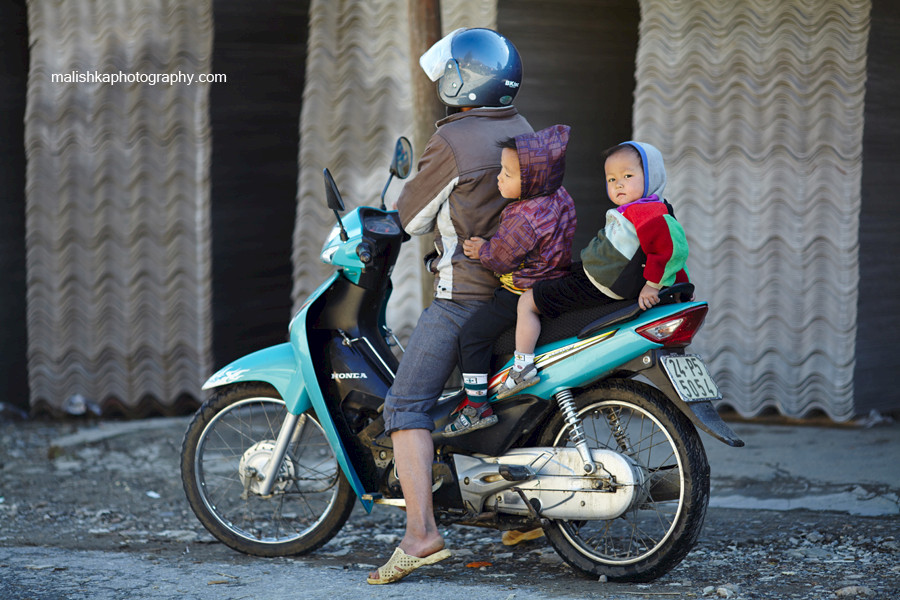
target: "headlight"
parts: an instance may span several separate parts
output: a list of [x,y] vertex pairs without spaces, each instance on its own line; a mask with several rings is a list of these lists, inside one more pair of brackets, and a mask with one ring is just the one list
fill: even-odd
[[341,244],[333,243],[338,236],[340,231],[340,226],[334,225],[331,230],[323,245],[323,248],[320,254],[320,260],[327,264],[332,264],[332,258]]
[[338,248],[336,244],[335,246],[324,248],[320,254],[320,258],[323,262],[328,264],[332,264],[332,259]]

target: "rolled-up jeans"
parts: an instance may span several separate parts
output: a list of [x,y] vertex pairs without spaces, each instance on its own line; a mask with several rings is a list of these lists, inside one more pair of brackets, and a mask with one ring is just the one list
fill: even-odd
[[481,301],[454,301],[442,299],[435,299],[421,314],[402,356],[396,377],[386,396],[383,414],[386,432],[390,434],[397,430],[420,429],[434,430],[434,422],[427,412],[439,399],[458,359],[458,337],[463,324],[485,303]]

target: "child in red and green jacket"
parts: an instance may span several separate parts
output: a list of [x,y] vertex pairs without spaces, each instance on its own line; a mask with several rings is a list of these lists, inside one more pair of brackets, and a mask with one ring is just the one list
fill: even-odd
[[501,387],[498,398],[504,398],[540,381],[534,362],[534,349],[540,333],[540,314],[552,317],[575,309],[601,305],[619,300],[636,298],[641,308],[646,310],[659,302],[658,291],[675,283],[689,281],[685,266],[688,248],[684,230],[674,217],[671,206],[662,197],[666,176],[662,156],[653,145],[631,141],[616,146],[604,152],[607,189],[610,200],[617,206],[607,212],[605,226],[581,253],[581,265],[576,263],[568,276],[537,283],[520,297],[517,307],[515,364]]

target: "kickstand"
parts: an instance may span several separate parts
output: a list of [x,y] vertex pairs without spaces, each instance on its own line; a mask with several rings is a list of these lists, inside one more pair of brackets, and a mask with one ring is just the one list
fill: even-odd
[[[509,488],[516,492],[523,501],[528,507],[530,513],[535,520],[539,522],[543,522],[544,518],[538,512],[531,500],[529,500],[521,489],[521,488],[515,487]],[[538,502],[536,498],[534,502]]]

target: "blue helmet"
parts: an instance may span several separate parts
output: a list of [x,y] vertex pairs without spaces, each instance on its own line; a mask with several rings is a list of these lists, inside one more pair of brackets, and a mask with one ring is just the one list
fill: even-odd
[[493,30],[480,28],[456,30],[438,42],[420,58],[420,64],[431,79],[438,82],[438,93],[441,101],[446,105],[454,107],[477,107],[482,106],[497,107],[511,105],[519,89],[522,79],[522,64],[518,51],[510,41]]

